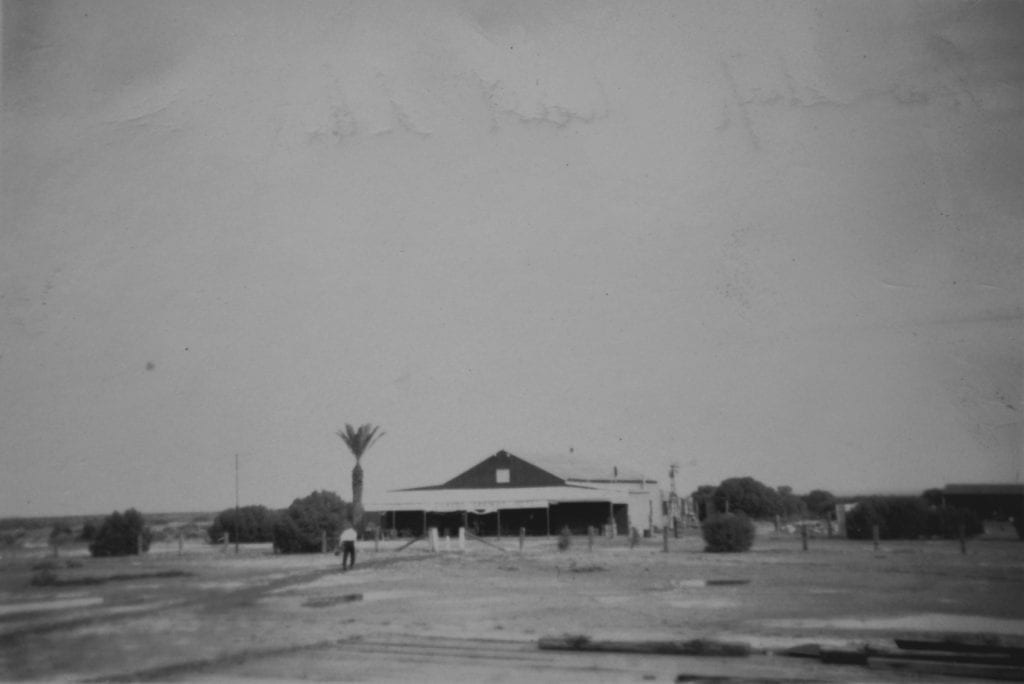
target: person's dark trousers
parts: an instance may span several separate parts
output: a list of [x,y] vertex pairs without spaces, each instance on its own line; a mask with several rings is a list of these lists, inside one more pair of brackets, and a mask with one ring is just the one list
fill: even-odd
[[343,571],[349,567],[354,567],[355,559],[355,543],[351,541],[342,542],[342,563]]

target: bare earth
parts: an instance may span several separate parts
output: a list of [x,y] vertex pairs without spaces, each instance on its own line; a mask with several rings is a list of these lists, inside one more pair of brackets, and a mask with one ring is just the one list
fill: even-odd
[[[1024,543],[1008,540],[970,542],[965,556],[956,542],[884,542],[877,552],[870,542],[814,539],[805,553],[798,539],[762,533],[749,554],[706,554],[696,536],[673,539],[666,554],[660,540],[646,540],[632,550],[624,539],[598,540],[590,551],[586,538],[575,538],[571,550],[558,552],[554,539],[530,538],[521,552],[517,538],[498,540],[505,552],[477,541],[434,554],[421,541],[399,552],[395,543],[360,542],[357,569],[343,574],[334,555],[276,556],[263,546],[224,549],[192,544],[179,556],[177,543],[153,548],[147,556],[122,559],[92,559],[80,549],[51,562],[56,585],[32,586],[46,549],[0,560],[0,680],[139,681],[243,680],[572,682],[671,681],[727,675],[737,681],[930,681],[908,674],[780,656],[778,649],[808,642],[830,645],[890,644],[896,634],[956,631],[1024,636]],[[568,634],[619,640],[682,640],[700,638],[749,643],[756,651],[748,657],[710,657],[564,652],[538,649],[538,638]],[[706,580],[750,580],[746,584],[706,585]]]

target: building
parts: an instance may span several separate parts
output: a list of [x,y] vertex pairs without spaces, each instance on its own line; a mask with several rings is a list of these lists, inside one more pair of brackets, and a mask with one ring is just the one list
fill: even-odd
[[551,535],[567,527],[575,534],[585,534],[588,527],[594,527],[602,534],[628,534],[630,527],[644,533],[652,528],[660,496],[655,481],[633,471],[613,466],[603,466],[575,455],[520,457],[501,450],[443,484],[394,491],[365,504],[365,510],[382,515],[382,528],[406,535],[422,535],[429,526],[454,533],[461,526],[478,535],[516,535],[522,527],[531,535]]
[[[944,505],[952,507],[972,510],[984,520],[1001,521],[1024,521],[1024,484],[947,484],[942,491]],[[1018,526],[1019,530],[1024,528]]]

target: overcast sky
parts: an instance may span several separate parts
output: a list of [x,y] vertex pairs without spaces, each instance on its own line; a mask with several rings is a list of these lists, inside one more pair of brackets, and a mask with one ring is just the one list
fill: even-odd
[[952,482],[1021,482],[1024,363],[1024,2],[291,2],[5,1],[3,5],[2,168],[0,263],[0,515],[216,510],[234,505],[234,455],[239,453],[241,502],[278,507],[321,487],[349,497],[352,460],[335,431],[348,423],[378,423],[387,433],[364,459],[367,500],[390,489],[442,482],[494,452],[576,454],[641,469],[665,484],[670,463],[679,463],[681,490],[743,474],[800,491],[915,492]]

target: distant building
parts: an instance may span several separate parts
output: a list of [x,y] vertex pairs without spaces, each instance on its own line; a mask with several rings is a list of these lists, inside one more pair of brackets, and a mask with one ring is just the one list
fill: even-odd
[[[943,502],[945,506],[974,510],[983,520],[1004,521],[1024,521],[1024,484],[949,484],[942,490]],[[1018,530],[1023,529],[1018,524]]]
[[479,535],[516,535],[521,527],[530,535],[556,534],[566,526],[575,534],[584,534],[591,525],[602,534],[628,534],[630,527],[645,532],[654,525],[655,507],[660,501],[657,482],[629,469],[599,464],[576,455],[520,457],[504,451],[499,451],[442,484],[393,491],[365,504],[365,510],[382,515],[382,528],[419,536],[429,527],[453,531],[462,526]]

